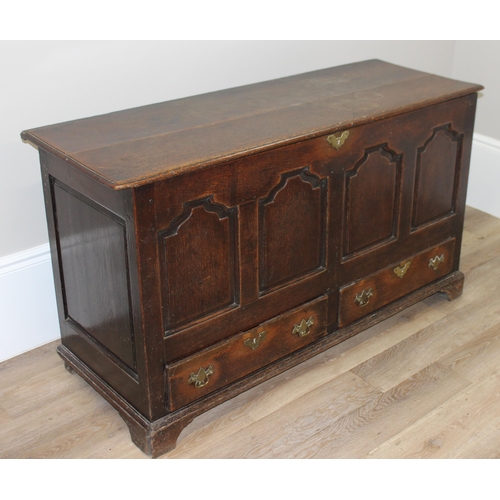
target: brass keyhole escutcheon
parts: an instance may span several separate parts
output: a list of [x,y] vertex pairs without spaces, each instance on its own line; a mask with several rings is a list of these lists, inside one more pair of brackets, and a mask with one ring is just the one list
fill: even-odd
[[407,261],[402,267],[397,267],[393,270],[396,275],[400,278],[402,279],[408,270],[411,264],[411,261]]
[[368,288],[370,289],[364,290],[359,294],[356,294],[354,301],[356,304],[357,302],[360,307],[362,307],[366,306],[369,302],[370,297],[372,297],[373,293],[372,288]]
[[339,150],[349,136],[349,131],[344,131],[338,137],[334,134],[331,135],[327,137],[327,141],[336,149]]
[[314,322],[312,315],[308,320],[302,319],[303,320],[299,324],[295,324],[292,331],[292,334],[297,335],[300,337],[304,337],[310,333],[311,326],[315,323]]
[[267,332],[263,331],[259,333],[258,337],[254,338],[248,338],[244,341],[244,345],[250,347],[250,349],[255,350],[259,347],[266,336],[266,333]]
[[445,258],[443,253],[439,256],[435,256],[435,257],[430,259],[428,266],[434,270],[435,271],[437,271],[440,264],[444,263]]
[[208,384],[210,375],[213,375],[214,372],[212,364],[205,370],[202,366],[197,373],[191,373],[188,382],[190,384],[194,384],[195,388],[199,388],[203,387]]

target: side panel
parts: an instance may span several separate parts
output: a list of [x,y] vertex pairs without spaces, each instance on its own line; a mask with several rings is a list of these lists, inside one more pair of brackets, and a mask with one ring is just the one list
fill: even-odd
[[45,201],[62,343],[98,376],[148,419],[152,416],[147,387],[148,381],[142,324],[136,255],[136,243],[132,196],[130,191],[112,191],[96,181],[76,171],[64,162],[41,150],[40,155]]
[[61,264],[65,313],[65,320],[95,341],[99,343],[118,364],[122,363],[136,376],[136,367],[133,326],[131,314],[131,296],[125,221],[107,210],[55,180],[52,186],[56,212],[56,226]]

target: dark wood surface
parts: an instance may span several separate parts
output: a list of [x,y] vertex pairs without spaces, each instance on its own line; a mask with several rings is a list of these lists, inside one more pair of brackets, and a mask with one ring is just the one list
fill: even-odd
[[344,128],[349,128],[479,91],[481,86],[448,79],[405,68],[377,60],[372,60],[202,95],[25,131],[23,138],[61,158],[115,189],[140,185],[208,165],[321,135]]
[[300,277],[325,269],[326,232],[327,180],[322,180],[308,172],[308,168],[283,174],[279,184],[275,186],[268,196],[259,200],[259,259],[260,281],[259,292],[263,293]]
[[[59,349],[65,360],[112,401],[128,423],[135,443],[152,455],[170,449],[183,426],[204,410],[336,343],[432,292],[445,291],[451,299],[461,293],[463,277],[458,271],[476,99],[480,87],[431,76],[378,61],[369,61],[266,83],[48,127],[22,134],[39,146],[63,347]],[[309,335],[300,338],[289,331],[310,317],[315,319]],[[210,372],[208,385],[196,388],[190,381],[200,368]],[[244,342],[264,332],[268,336],[254,353]],[[330,132],[344,129],[345,142],[339,149],[333,147]],[[427,264],[433,256],[445,254],[445,261],[435,272]],[[403,279],[394,275],[394,267],[412,263]],[[358,295],[371,288],[370,302],[360,307]]]
[[209,196],[207,198],[184,204],[184,212],[164,231],[160,231],[163,293],[163,301],[166,307],[164,326],[166,331],[172,330],[184,324],[239,303],[238,257],[239,253],[235,215],[236,209],[227,210],[222,206],[214,204]]
[[[353,140],[338,161],[342,164],[336,180],[344,185],[345,194],[330,211],[340,210],[342,214],[343,235],[342,258],[337,283],[342,286],[408,257],[414,253],[439,244],[453,237],[460,237],[463,222],[472,132],[477,95],[472,95],[449,101],[380,122],[355,129],[349,138]],[[457,252],[452,269],[458,270],[459,245],[457,241]],[[450,147],[433,147],[434,142],[444,140]],[[372,175],[371,170],[377,171],[377,175]]]
[[[454,212],[456,208],[456,199],[459,180],[460,157],[462,153],[462,146],[463,134],[453,129],[454,123],[434,127],[433,133],[418,150],[416,165],[416,174],[414,194],[414,202],[412,218],[412,227],[415,229]],[[440,169],[434,168],[436,163],[440,165]]]
[[[110,356],[116,357],[117,363],[124,363],[135,375],[136,367],[133,324],[131,316],[131,296],[125,221],[114,214],[97,205],[92,204],[63,184],[54,183],[53,190],[54,200],[57,207],[57,230],[59,238],[62,272],[64,276],[66,321],[71,323],[74,328],[84,331],[108,350]],[[89,285],[84,287],[78,285],[83,281]]]
[[[181,323],[171,324],[168,307],[163,309],[165,330],[165,356],[168,361],[173,361],[194,353],[232,335],[249,329],[271,318],[324,294],[331,276],[336,241],[329,243],[327,235],[338,231],[328,213],[328,175],[332,154],[332,147],[323,138],[296,144],[193,173],[156,183],[157,226],[163,241],[169,242],[171,252],[180,260],[162,258],[162,279],[164,296],[169,300],[166,283],[180,272],[184,272],[181,288],[171,287],[174,302],[183,296],[182,307],[188,308],[192,316]],[[225,227],[223,239],[205,223],[192,232],[189,228],[199,216],[191,209],[196,204],[205,218],[210,214],[202,206],[220,213],[211,217],[218,227]],[[193,251],[187,251],[180,238],[184,229],[191,231]],[[233,286],[236,291],[217,304],[214,299],[230,291]],[[186,273],[197,269],[190,287]],[[200,314],[200,298],[207,308],[204,314]],[[169,261],[177,266],[168,277]],[[220,276],[226,276],[226,285],[221,287]],[[173,232],[181,222],[178,234]],[[210,236],[203,240],[203,233]]]

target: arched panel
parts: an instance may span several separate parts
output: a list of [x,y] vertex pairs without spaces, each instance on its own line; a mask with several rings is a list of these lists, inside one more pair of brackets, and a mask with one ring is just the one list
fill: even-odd
[[380,145],[366,150],[363,157],[346,176],[344,219],[344,257],[352,254],[397,238],[401,185],[401,156],[392,151],[385,145]]
[[165,331],[172,330],[217,311],[224,309],[238,302],[237,272],[236,231],[235,209],[229,209],[213,203],[212,197],[184,204],[184,212],[168,229],[160,233],[160,244],[162,248],[162,276]]
[[283,174],[279,184],[271,191],[267,197],[259,201],[259,267],[260,291],[264,292],[325,267],[326,227],[326,208],[327,180],[322,180],[310,173],[307,168]]
[[452,130],[450,125],[435,128],[432,135],[417,151],[416,174],[413,203],[412,228],[416,228],[447,216],[455,212],[456,196],[458,184],[459,169],[462,145],[462,135]]

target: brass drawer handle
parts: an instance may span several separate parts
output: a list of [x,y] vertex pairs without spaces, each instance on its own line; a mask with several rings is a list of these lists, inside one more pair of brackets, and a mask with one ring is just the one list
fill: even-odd
[[214,372],[212,364],[205,370],[202,366],[199,370],[197,374],[191,372],[188,382],[190,384],[194,384],[195,388],[199,388],[203,387],[208,384],[210,375],[213,375]]
[[428,266],[431,268],[435,271],[437,271],[440,264],[444,263],[445,258],[443,253],[439,256],[436,255],[433,259],[432,257],[430,260]]
[[261,331],[263,332],[260,332],[257,338],[248,338],[244,341],[244,345],[250,347],[250,349],[255,350],[259,347],[266,336],[266,331]]
[[313,324],[314,324],[313,317],[312,315],[308,320],[302,319],[303,320],[299,323],[301,324],[295,324],[292,331],[292,334],[296,334],[300,337],[304,337],[310,333],[310,329]]
[[396,275],[400,278],[402,279],[408,270],[411,264],[411,261],[407,261],[403,266],[404,267],[397,267],[393,270]]
[[349,136],[349,131],[343,131],[339,137],[337,137],[333,134],[327,137],[327,141],[336,149],[339,150]]
[[359,304],[360,308],[365,306],[369,303],[369,299],[373,296],[372,288],[367,289],[369,290],[363,290],[360,294],[356,294],[354,301],[354,302]]

